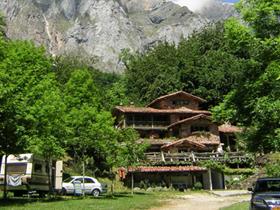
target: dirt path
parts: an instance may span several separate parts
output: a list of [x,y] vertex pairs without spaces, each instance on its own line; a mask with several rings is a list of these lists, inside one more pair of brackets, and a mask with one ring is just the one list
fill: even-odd
[[219,210],[220,208],[228,206],[233,204],[236,203],[249,200],[249,195],[236,196],[232,196],[222,197],[206,193],[195,193],[197,194],[193,194],[181,196],[171,200],[163,201],[167,204],[161,207],[153,208],[150,210]]

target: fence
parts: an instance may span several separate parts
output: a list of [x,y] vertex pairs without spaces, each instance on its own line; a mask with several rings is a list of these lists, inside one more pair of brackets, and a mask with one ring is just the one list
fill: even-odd
[[163,162],[196,162],[210,160],[221,162],[243,162],[250,161],[251,159],[251,155],[249,155],[243,152],[228,152],[223,154],[219,153],[211,153],[203,152],[205,153],[189,152],[175,153],[155,152],[151,152],[149,153],[145,153],[147,161],[152,163]]

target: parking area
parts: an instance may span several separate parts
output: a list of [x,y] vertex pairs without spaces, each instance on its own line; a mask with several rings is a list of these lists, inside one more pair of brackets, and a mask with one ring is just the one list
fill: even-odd
[[249,201],[251,195],[246,192],[248,191],[218,191],[216,192],[210,192],[212,193],[202,192],[194,193],[186,195],[179,196],[173,199],[169,199],[162,202],[166,203],[161,207],[152,208],[151,210],[170,210],[168,209],[177,210],[190,210],[194,209],[199,210],[218,210],[221,208],[232,205],[232,204],[240,202]]

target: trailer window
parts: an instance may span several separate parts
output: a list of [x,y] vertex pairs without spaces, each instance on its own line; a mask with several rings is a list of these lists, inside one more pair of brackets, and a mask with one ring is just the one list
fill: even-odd
[[7,173],[10,174],[24,174],[26,173],[27,163],[8,163],[7,166]]
[[43,165],[39,164],[36,163],[34,167],[34,171],[37,172],[42,172],[42,166]]

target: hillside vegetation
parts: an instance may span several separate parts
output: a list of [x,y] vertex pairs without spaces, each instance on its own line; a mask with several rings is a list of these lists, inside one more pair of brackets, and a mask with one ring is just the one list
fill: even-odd
[[239,138],[247,150],[262,153],[279,151],[280,147],[280,28],[279,15],[280,7],[278,0],[241,0],[237,6],[243,18],[243,22],[233,18],[221,23],[208,25],[203,31],[193,33],[189,39],[182,39],[177,46],[163,42],[152,48],[146,53],[132,54],[126,49],[120,56],[126,66],[126,71],[122,76],[111,73],[103,73],[86,65],[74,57],[60,57],[52,58],[46,55],[45,51],[42,47],[38,48],[32,42],[8,40],[5,34],[5,22],[1,17],[0,63],[0,153],[15,153],[32,152],[42,155],[48,160],[65,156],[73,157],[76,162],[82,162],[90,168],[97,168],[101,171],[112,171],[114,167],[132,165],[143,156],[146,145],[135,144],[138,137],[133,129],[120,130],[114,129],[114,119],[111,114],[112,108],[117,105],[140,104],[144,105],[159,96],[178,90],[184,90],[209,100],[205,106],[212,108],[214,119],[219,122],[229,121],[247,128]]

